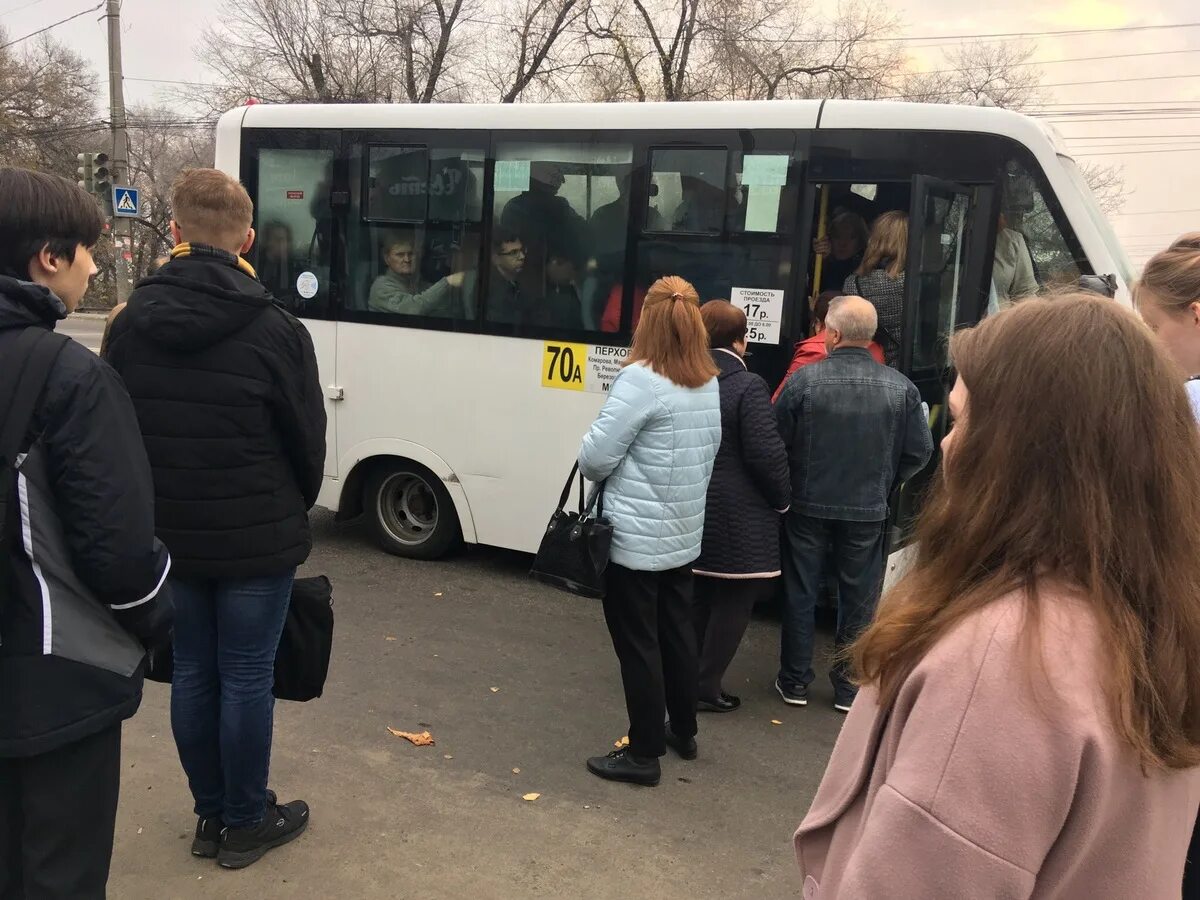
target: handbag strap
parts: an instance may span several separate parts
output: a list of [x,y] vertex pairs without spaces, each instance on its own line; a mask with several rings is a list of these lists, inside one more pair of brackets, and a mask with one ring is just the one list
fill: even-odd
[[[560,511],[565,510],[572,485],[579,470],[578,460],[573,465],[560,496],[557,507]],[[580,476],[580,502],[579,504],[581,512],[583,507],[582,484],[582,476]]]

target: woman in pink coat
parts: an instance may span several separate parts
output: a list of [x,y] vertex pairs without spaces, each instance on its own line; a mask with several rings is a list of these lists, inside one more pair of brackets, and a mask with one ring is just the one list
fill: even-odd
[[1194,549],[1200,525],[1200,441],[1184,391],[1164,353],[1133,314],[1106,300],[1076,296],[1029,300],[954,338],[951,351],[960,377],[949,399],[955,427],[945,439],[942,475],[921,522],[914,565],[881,604],[877,618],[850,651],[863,685],[810,810],[794,837],[806,900],[890,900],[1178,898],[1187,845],[1200,796],[1200,556]]

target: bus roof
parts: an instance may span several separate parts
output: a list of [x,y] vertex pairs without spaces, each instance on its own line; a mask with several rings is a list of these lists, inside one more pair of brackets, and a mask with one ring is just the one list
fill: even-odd
[[899,129],[979,132],[1007,136],[1033,149],[1067,155],[1060,139],[1049,127],[1024,115],[994,107],[855,100],[779,100],[664,103],[426,104],[256,104],[231,110],[222,117],[221,126],[261,128],[341,128],[345,129],[442,128],[595,130],[600,124],[606,129],[744,128]]

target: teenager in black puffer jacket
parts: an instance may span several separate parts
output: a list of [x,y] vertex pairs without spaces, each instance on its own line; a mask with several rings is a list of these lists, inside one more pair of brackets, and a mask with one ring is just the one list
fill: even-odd
[[768,387],[761,377],[748,371],[742,357],[746,350],[747,319],[743,311],[723,300],[713,300],[701,307],[714,359],[719,368],[722,438],[707,496],[702,551],[692,570],[696,576],[694,614],[700,653],[699,710],[724,713],[740,707],[740,698],[725,693],[720,684],[747,628],[754,604],[770,596],[781,573],[779,531],[781,514],[788,509],[791,488],[786,450],[777,428]]

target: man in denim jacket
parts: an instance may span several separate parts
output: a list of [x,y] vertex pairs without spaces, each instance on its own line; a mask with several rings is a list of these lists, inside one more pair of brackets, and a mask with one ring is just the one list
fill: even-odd
[[[826,318],[827,359],[796,371],[775,403],[779,427],[789,453],[793,502],[785,523],[788,551],[783,562],[786,596],[779,675],[774,686],[788,705],[806,706],[808,686],[813,680],[814,611],[823,579],[823,566],[831,544],[839,583],[839,612],[835,647],[841,651],[871,619],[882,587],[884,538],[889,496],[894,486],[919,472],[929,462],[933,442],[918,389],[906,376],[875,361],[868,349],[877,328],[877,313],[871,302],[851,295],[833,300]],[[836,710],[848,711],[856,693],[841,662],[831,670]]]

